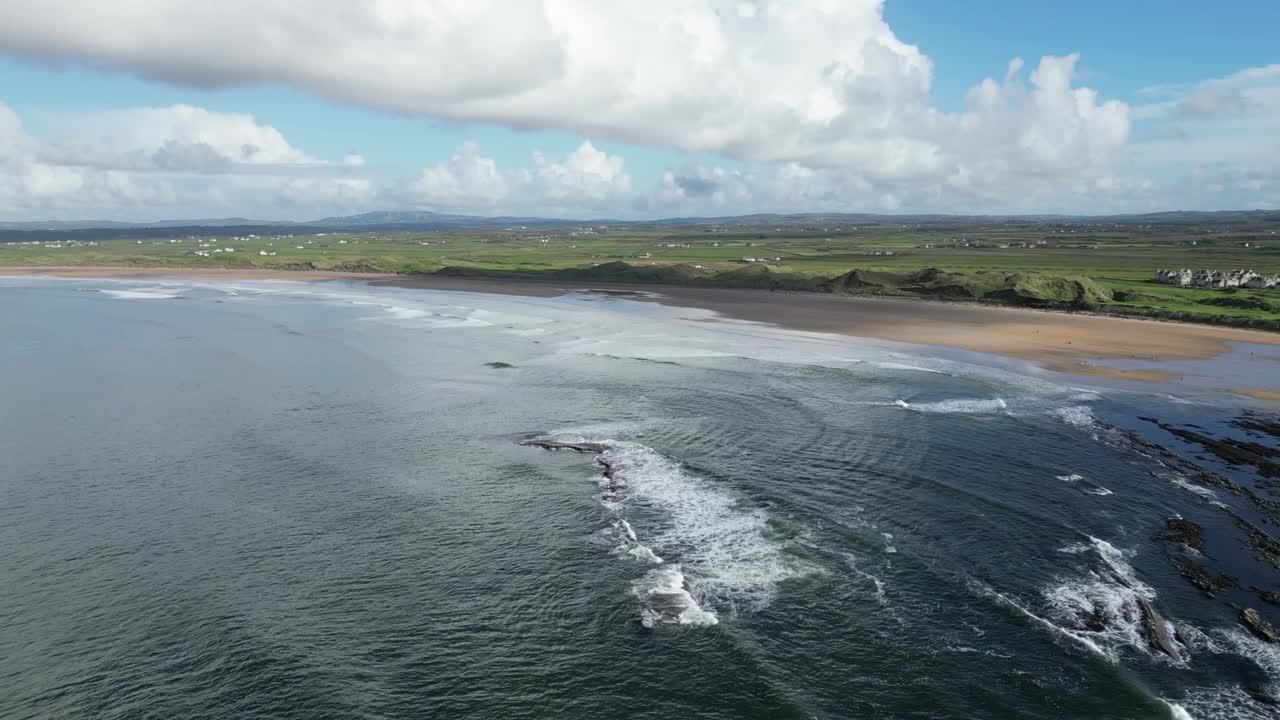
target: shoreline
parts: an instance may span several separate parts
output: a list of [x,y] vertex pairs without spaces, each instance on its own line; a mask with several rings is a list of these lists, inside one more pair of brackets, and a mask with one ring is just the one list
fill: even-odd
[[[730,319],[764,323],[788,329],[856,336],[993,354],[1030,361],[1051,371],[1116,380],[1176,384],[1184,377],[1171,369],[1124,369],[1104,364],[1110,361],[1142,361],[1154,363],[1205,360],[1233,352],[1232,342],[1268,347],[1261,360],[1280,360],[1280,334],[1239,328],[973,303],[746,289],[495,278],[479,278],[342,272],[207,268],[49,267],[0,267],[0,275],[145,278],[188,277],[220,279],[364,282],[374,286],[553,298],[576,290],[605,291],[618,298],[709,310]],[[1232,388],[1227,391],[1272,404],[1280,404],[1280,388]]]
[[0,277],[7,276],[57,277],[74,278],[137,278],[160,277],[188,277],[218,279],[257,280],[289,280],[309,282],[336,280],[374,280],[400,277],[391,273],[363,273],[315,270],[288,270],[245,268],[218,268],[95,266],[0,266]]
[[427,276],[398,276],[374,281],[373,285],[407,288],[549,297],[576,290],[618,290],[617,296],[632,300],[711,310],[725,317],[805,331],[852,335],[1005,355],[1035,361],[1054,370],[1130,379],[1155,376],[1151,370],[1126,370],[1090,364],[1090,360],[1132,360],[1163,361],[1208,359],[1231,351],[1230,343],[1248,343],[1278,347],[1273,359],[1280,360],[1280,334],[1248,329],[1087,313],[910,298],[876,297],[766,290],[602,283]]

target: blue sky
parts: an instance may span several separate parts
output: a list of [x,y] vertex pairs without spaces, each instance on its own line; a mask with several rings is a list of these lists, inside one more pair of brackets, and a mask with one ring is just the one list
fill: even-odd
[[[325,68],[249,63],[212,87],[206,77],[238,63],[236,38],[227,37],[225,52],[186,58],[163,39],[127,58],[98,42],[88,7],[82,34],[54,18],[13,18],[11,38],[0,29],[0,104],[16,114],[27,146],[53,147],[5,170],[20,178],[50,155],[61,187],[77,185],[65,169],[110,164],[99,147],[92,162],[67,158],[71,146],[91,141],[119,154],[153,153],[156,147],[118,148],[113,126],[94,127],[93,118],[104,112],[189,105],[217,114],[250,116],[255,127],[277,130],[286,144],[273,165],[341,162],[350,152],[362,157],[360,193],[323,188],[312,203],[298,195],[284,205],[249,208],[267,214],[412,205],[479,212],[515,210],[538,182],[554,178],[547,210],[635,213],[843,209],[898,211],[1089,211],[1089,184],[1131,192],[1096,199],[1098,211],[1227,202],[1265,206],[1276,200],[1272,142],[1245,167],[1214,156],[1214,137],[1269,130],[1264,120],[1173,111],[1173,107],[1202,84],[1280,62],[1273,29],[1280,26],[1280,3],[1249,0],[1224,4],[1178,1],[1032,3],[997,0],[890,0],[883,7],[861,0],[845,17],[815,19],[839,29],[819,38],[817,28],[766,29],[779,47],[762,51],[731,26],[718,38],[726,82],[740,82],[730,61],[777,66],[777,76],[745,91],[769,97],[796,82],[809,82],[833,62],[861,66],[862,28],[879,44],[875,23],[881,16],[894,40],[916,46],[932,68],[923,87],[909,73],[917,58],[899,49],[885,68],[838,90],[838,117],[803,118],[771,139],[778,107],[731,93],[716,98],[715,62],[682,88],[679,66],[655,88],[610,94],[611,72],[630,72],[627,57],[584,66],[595,75],[528,101],[518,88],[477,110],[465,97],[433,97],[451,78],[417,79],[403,60],[440,64],[430,47],[458,41],[484,63],[485,40],[428,24],[420,38],[401,31],[407,57],[386,69],[390,82],[366,99],[360,76],[324,78]],[[966,150],[946,147],[946,128],[922,128],[923,105],[956,118],[970,108],[965,97],[986,76],[1001,82],[1011,58],[1024,58],[1021,86],[1043,56],[1068,57],[1080,59],[1066,71],[1071,87],[1096,90],[1096,105],[1072,120],[1048,117],[1054,99],[1045,97],[1038,112],[993,119],[988,141],[1005,125],[1041,155],[1025,159],[1018,148],[991,147],[999,163],[962,158]],[[97,212],[119,217],[172,216],[189,208],[148,205],[142,196],[178,198],[199,179],[185,176],[156,191],[154,174],[137,176],[148,187],[117,207],[100,191],[91,202],[81,178],[81,197],[65,206],[27,194],[5,206],[0,194],[0,218]],[[1065,193],[1047,186],[1037,198],[1069,197],[1071,202],[1013,197],[1020,183],[971,187],[978,169],[1058,179]],[[1194,198],[1183,190],[1215,172],[1263,188],[1256,193],[1230,193]],[[1171,148],[1141,147],[1153,137],[1198,143],[1192,162],[1153,162]],[[545,47],[535,44],[494,61],[495,77],[510,76]],[[619,47],[630,41],[635,19],[613,18],[603,10],[594,38],[616,32]],[[382,70],[365,52],[383,40],[375,35],[341,38],[378,75]],[[307,42],[307,19],[278,15],[264,20]],[[591,104],[558,113],[554,106],[599,93],[609,97],[598,120]],[[787,113],[812,114],[810,98],[829,89],[815,86],[812,93],[784,98]],[[1115,114],[1103,106],[1111,100],[1125,105],[1129,118],[1121,141]],[[717,23],[733,10],[733,4],[706,0],[708,17]],[[1272,97],[1270,76],[1245,88],[1251,97]],[[164,141],[191,143],[210,132],[189,128]],[[998,104],[1024,103],[1024,90],[1006,86]],[[759,9],[738,13],[756,23],[773,19],[760,0]],[[16,0],[11,12],[40,15],[39,3]],[[886,121],[872,128],[848,118],[882,113]],[[494,180],[465,201],[464,192],[484,176]],[[1069,167],[1071,154],[1090,157],[1090,168]],[[150,79],[175,64],[185,69],[163,81]],[[180,24],[185,0],[175,0],[168,13]],[[652,62],[663,63],[684,46],[675,45]],[[670,33],[668,17],[647,32]],[[111,172],[144,172],[134,161]],[[121,14],[118,31],[128,36],[130,17]],[[791,66],[791,52],[803,48],[805,58]],[[702,198],[686,189],[716,187]],[[805,190],[792,192],[798,172]],[[904,137],[883,140],[901,126]],[[240,9],[248,23],[254,4]],[[547,160],[530,165],[535,150]]]

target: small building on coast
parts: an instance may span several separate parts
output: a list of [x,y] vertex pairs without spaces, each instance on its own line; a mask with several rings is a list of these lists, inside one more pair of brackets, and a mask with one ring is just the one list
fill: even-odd
[[1184,287],[1211,288],[1236,288],[1269,289],[1280,288],[1280,274],[1265,275],[1249,270],[1240,269],[1223,272],[1215,270],[1193,270],[1187,269],[1167,270],[1156,270],[1155,276],[1156,282]]

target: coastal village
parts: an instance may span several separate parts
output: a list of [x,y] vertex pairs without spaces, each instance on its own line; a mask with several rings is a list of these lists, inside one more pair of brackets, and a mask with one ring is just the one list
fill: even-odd
[[1234,270],[1223,272],[1212,270],[1199,270],[1182,269],[1178,270],[1157,270],[1155,278],[1157,282],[1184,287],[1211,288],[1238,288],[1271,289],[1280,288],[1280,274],[1265,275],[1249,270]]

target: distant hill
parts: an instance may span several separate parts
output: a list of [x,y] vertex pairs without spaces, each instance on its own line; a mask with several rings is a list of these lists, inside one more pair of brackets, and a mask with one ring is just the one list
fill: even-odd
[[408,211],[377,211],[347,216],[334,216],[308,221],[265,221],[237,217],[133,223],[110,221],[46,221],[0,222],[0,241],[45,240],[51,236],[88,238],[201,236],[233,232],[238,234],[296,232],[451,230],[520,227],[570,227],[588,225],[669,226],[744,225],[903,225],[966,226],[1004,224],[1088,225],[1105,224],[1136,225],[1163,225],[1248,226],[1280,223],[1280,211],[1167,212],[1103,216],[1017,215],[1002,216],[925,214],[911,215],[886,215],[853,213],[760,214],[714,217],[687,217],[640,221],[522,217],[494,217],[446,214],[412,209]]

